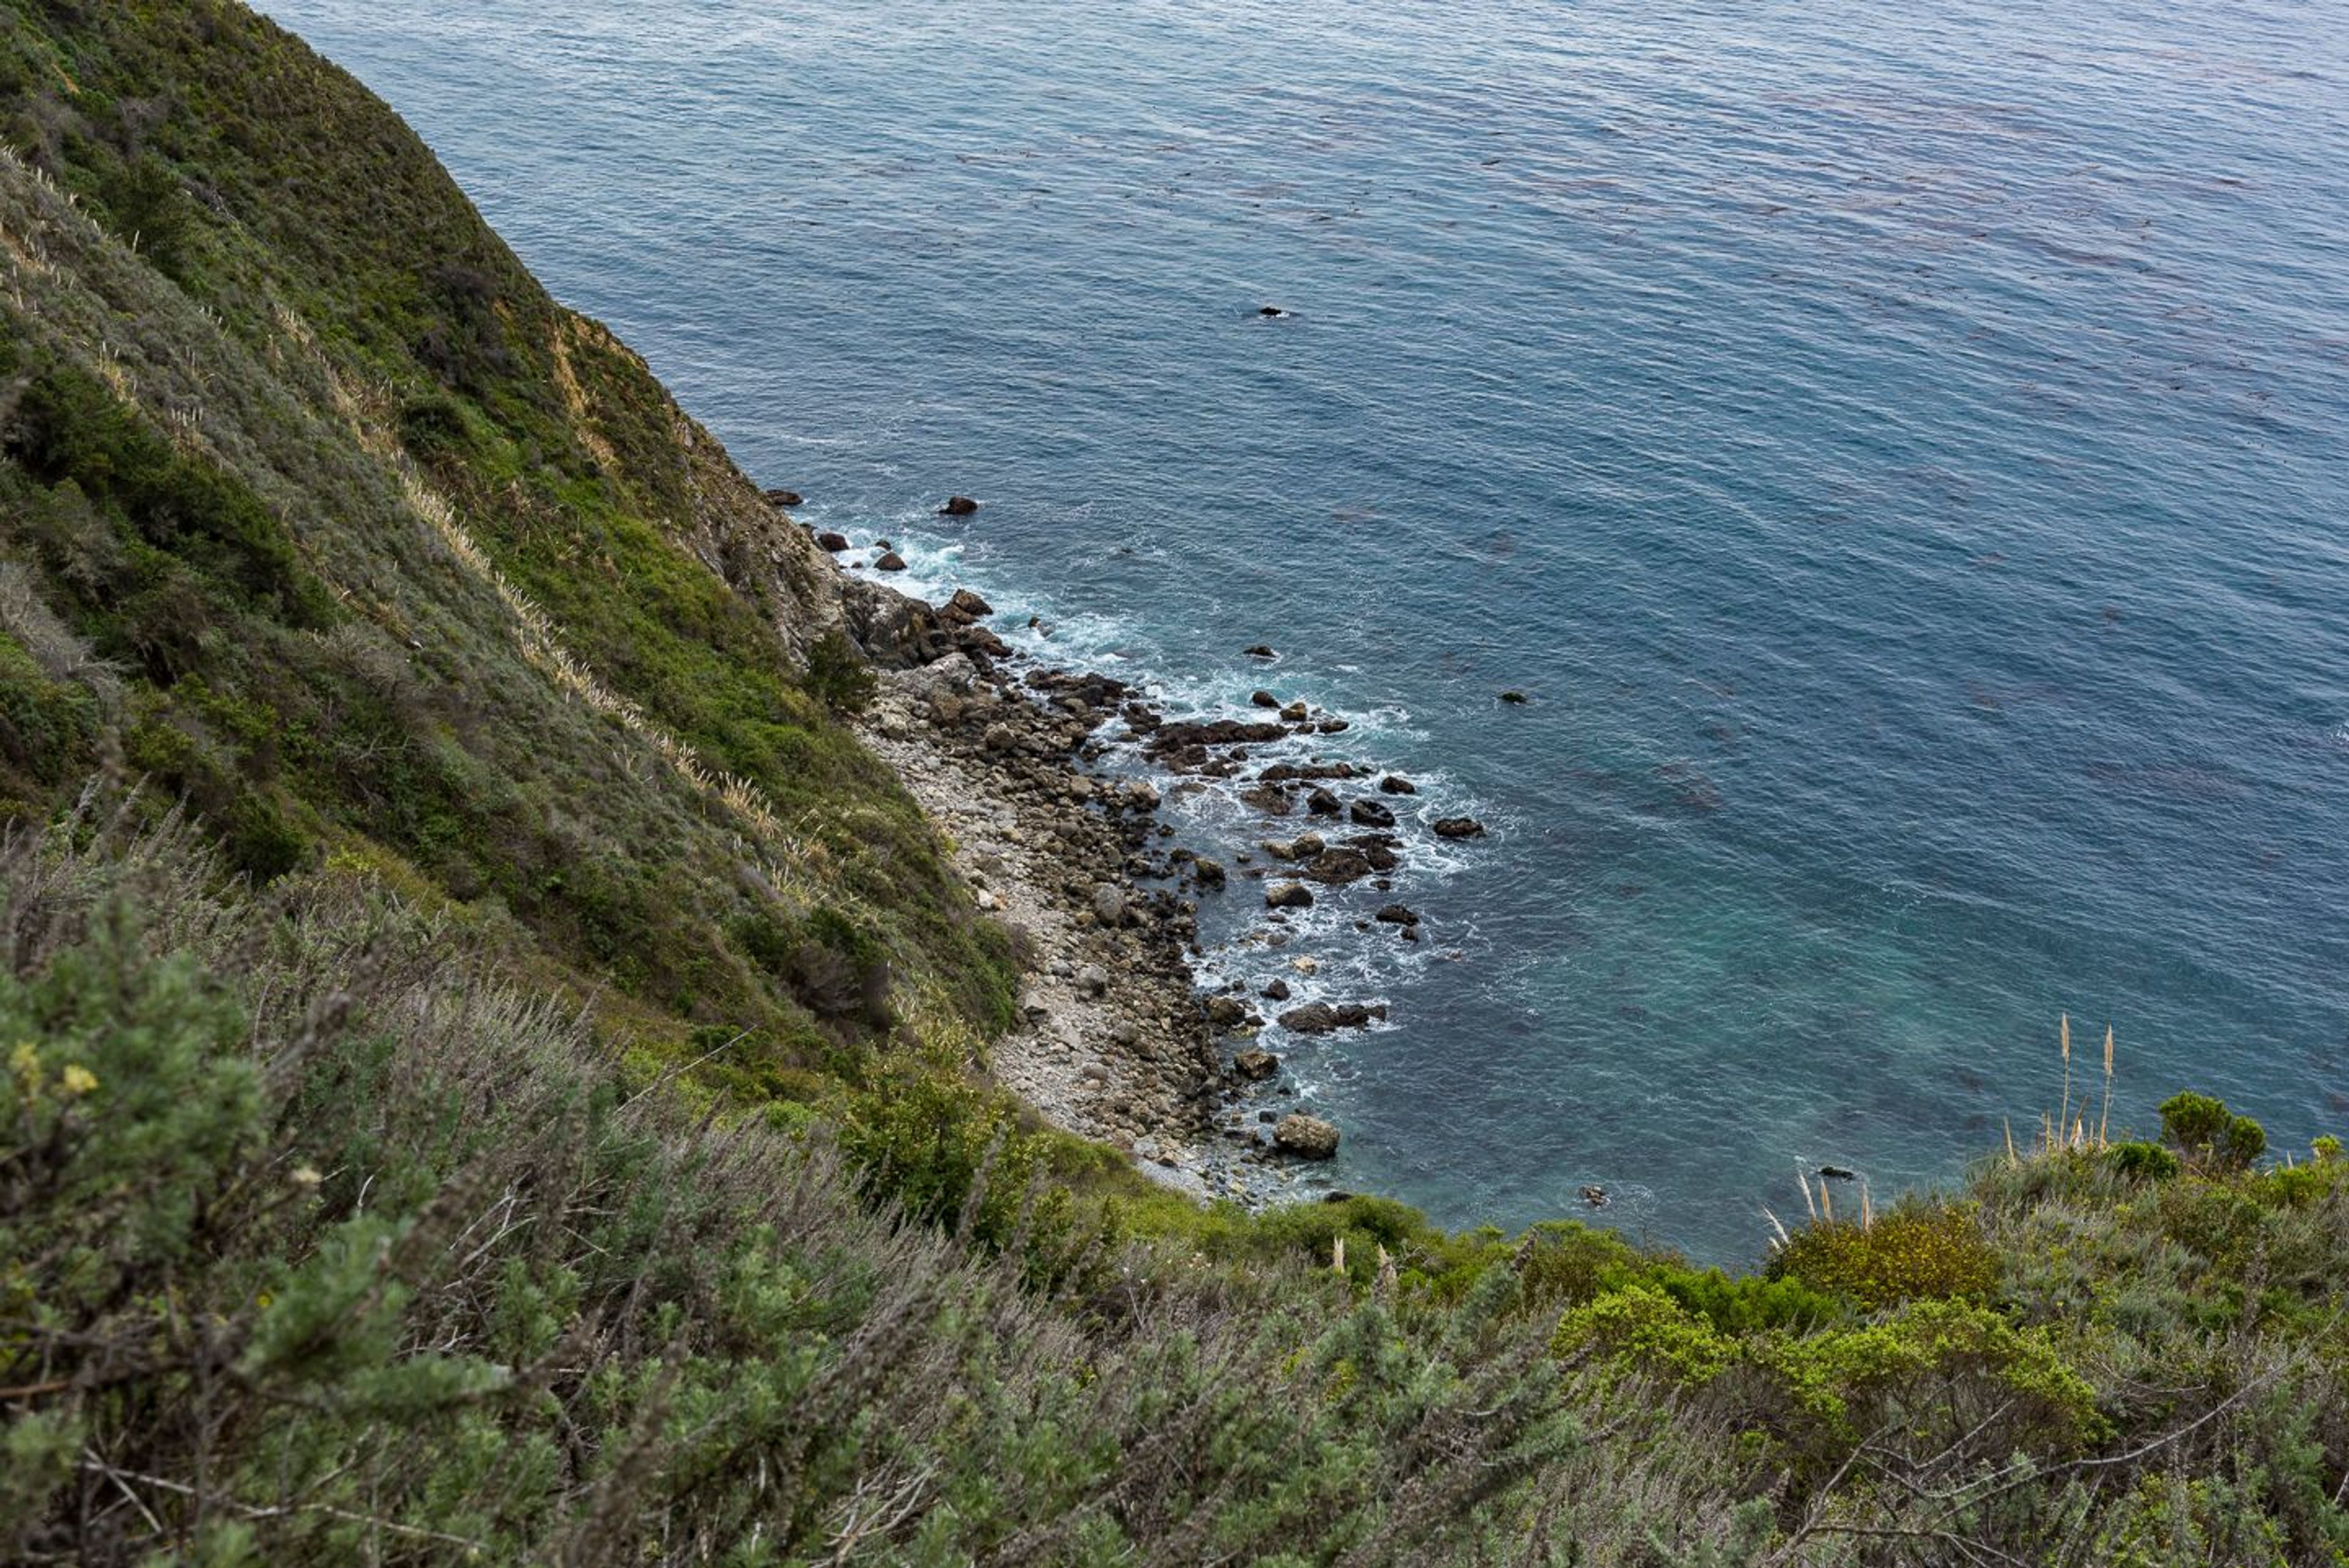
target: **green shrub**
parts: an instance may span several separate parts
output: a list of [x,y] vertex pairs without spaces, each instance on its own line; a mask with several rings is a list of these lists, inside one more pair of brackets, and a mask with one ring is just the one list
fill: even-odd
[[149,153],[122,166],[101,185],[100,199],[118,234],[134,246],[160,272],[176,281],[185,281],[195,214],[194,203],[188,197],[176,172],[160,159]]
[[835,628],[827,632],[809,649],[802,680],[807,691],[834,712],[851,715],[864,712],[878,691],[877,679],[869,665],[843,633]]
[[[1998,1429],[1985,1451],[2001,1457],[2019,1449],[2071,1451],[2101,1428],[2094,1386],[2065,1362],[2044,1330],[2019,1328],[1988,1307],[1971,1302],[1920,1299],[1909,1303],[1876,1323],[1808,1335],[1770,1335],[1754,1342],[1752,1359],[1774,1376],[1796,1408],[1824,1424],[1825,1431],[1844,1439],[1863,1433],[1894,1412],[1966,1425],[1977,1411],[1997,1417]],[[1967,1384],[1980,1392],[1961,1397]]]
[[2223,1171],[2247,1169],[2266,1149],[2266,1135],[2260,1124],[2249,1117],[2231,1114],[2221,1100],[2189,1091],[2174,1096],[2158,1108],[2167,1139],[2178,1149],[2189,1165]]
[[1856,1220],[1823,1221],[1796,1232],[1772,1258],[1765,1272],[1770,1279],[1796,1281],[1815,1291],[1847,1297],[1868,1308],[1880,1308],[1919,1299],[1942,1299],[1981,1295],[1994,1288],[1999,1277],[1999,1261],[1971,1209],[1938,1201],[1900,1207],[1867,1225]]
[[1564,1358],[1594,1347],[1647,1372],[1691,1386],[1702,1386],[1722,1374],[1741,1354],[1737,1342],[1662,1291],[1648,1284],[1632,1284],[1608,1293],[1562,1315],[1550,1341],[1552,1354]]
[[2106,1155],[2115,1170],[2132,1179],[2159,1180],[2177,1177],[2184,1168],[2178,1157],[2168,1149],[2151,1142],[2134,1141],[2115,1144]]

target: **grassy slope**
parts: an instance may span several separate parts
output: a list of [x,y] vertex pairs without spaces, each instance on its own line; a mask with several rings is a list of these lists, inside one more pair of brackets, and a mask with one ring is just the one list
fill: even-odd
[[[2348,1166],[2067,1152],[1989,1165],[1958,1198],[1800,1232],[1764,1277],[1723,1279],[1577,1228],[1446,1237],[1397,1205],[1365,1199],[1255,1220],[1143,1194],[960,1081],[1009,1000],[1002,938],[971,915],[913,807],[807,692],[801,661],[837,613],[810,551],[609,335],[550,303],[391,114],[299,44],[229,4],[0,2],[0,812],[20,820],[0,894],[0,1560],[242,1562],[2325,1563],[2349,1561]],[[151,782],[73,807],[91,774]]]
[[8,420],[0,494],[12,599],[37,607],[4,628],[0,811],[42,815],[61,786],[109,762],[191,799],[242,870],[267,878],[334,854],[371,859],[514,927],[515,940],[680,1022],[759,1030],[738,1064],[840,1070],[871,1022],[842,1001],[842,971],[895,968],[905,1013],[987,1030],[1005,1017],[1009,990],[1001,934],[973,917],[912,803],[793,677],[807,647],[837,614],[803,533],[775,515],[624,347],[549,300],[394,115],[297,42],[232,5],[16,5],[0,15],[0,114],[13,154],[0,168],[9,287],[0,298],[0,378]]

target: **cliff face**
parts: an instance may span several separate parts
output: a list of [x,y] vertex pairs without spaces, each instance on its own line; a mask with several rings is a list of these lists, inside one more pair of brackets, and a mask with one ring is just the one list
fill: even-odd
[[553,302],[393,113],[290,35],[220,0],[11,5],[0,16],[0,811],[35,818],[101,766],[188,802],[241,869],[264,881],[331,856],[377,861],[442,896],[511,916],[545,954],[680,1020],[754,1018],[775,1041],[774,1069],[810,1066],[849,1034],[809,972],[887,966],[982,1030],[1005,1016],[1009,989],[1000,934],[977,918],[912,802],[827,711],[853,690],[852,659],[808,656],[843,632],[893,662],[918,655],[931,628],[925,608],[843,576],[607,330]]

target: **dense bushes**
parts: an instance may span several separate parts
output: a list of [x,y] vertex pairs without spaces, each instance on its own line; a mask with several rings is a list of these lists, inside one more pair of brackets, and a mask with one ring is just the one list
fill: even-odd
[[[372,875],[338,864],[282,881],[264,898],[227,897],[181,827],[135,836],[126,812],[15,842],[0,858],[0,1556],[13,1561],[747,1563],[905,1562],[1433,1561],[1535,1501],[1526,1483],[1572,1444],[1556,1376],[1492,1329],[1511,1294],[1506,1270],[1456,1309],[1352,1300],[1303,1263],[1162,1272],[1103,1236],[1057,1273],[1033,1267],[1073,1199],[1023,1187],[1020,1137],[983,1106],[875,1084],[852,1136],[876,1140],[863,1197],[821,1135],[792,1120],[689,1112],[664,1089],[605,1077],[578,1014],[512,990],[477,960],[481,933],[409,909]],[[944,1227],[926,1226],[875,1179],[889,1169]]]

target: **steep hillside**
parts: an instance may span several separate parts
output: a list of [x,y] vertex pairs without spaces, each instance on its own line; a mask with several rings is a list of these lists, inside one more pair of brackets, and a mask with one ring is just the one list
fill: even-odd
[[[1758,1274],[1732,1278],[1573,1224],[1449,1236],[1399,1204],[1361,1196],[1255,1215],[1171,1196],[988,1087],[988,1051],[1013,1018],[1019,940],[978,910],[931,823],[843,722],[886,666],[965,634],[885,591],[849,585],[609,334],[550,301],[390,112],[300,43],[227,0],[0,0],[0,1563],[1164,1564],[2349,1563],[2349,1161],[2331,1137],[2278,1158],[2258,1127],[2194,1095],[2169,1101],[2158,1143],[2113,1136],[2069,1090],[2033,1146],[1987,1161],[1961,1192],[1881,1206],[1827,1178]],[[959,753],[1051,794],[1044,746]]]
[[1009,998],[1003,935],[976,916],[909,799],[826,711],[855,685],[847,630],[874,619],[802,530],[774,510],[610,333],[554,304],[393,114],[293,38],[231,5],[12,6],[0,42],[0,245],[9,265],[0,308],[0,543],[6,554],[0,810],[33,817],[100,765],[148,781],[160,801],[184,795],[243,871],[264,881],[330,857],[365,860],[520,929],[533,947],[678,1019],[756,1028],[761,1045],[738,1056],[774,1074],[813,1065],[881,1021],[862,1014],[885,965],[908,1017],[933,1010],[978,1030],[1000,1023]]

